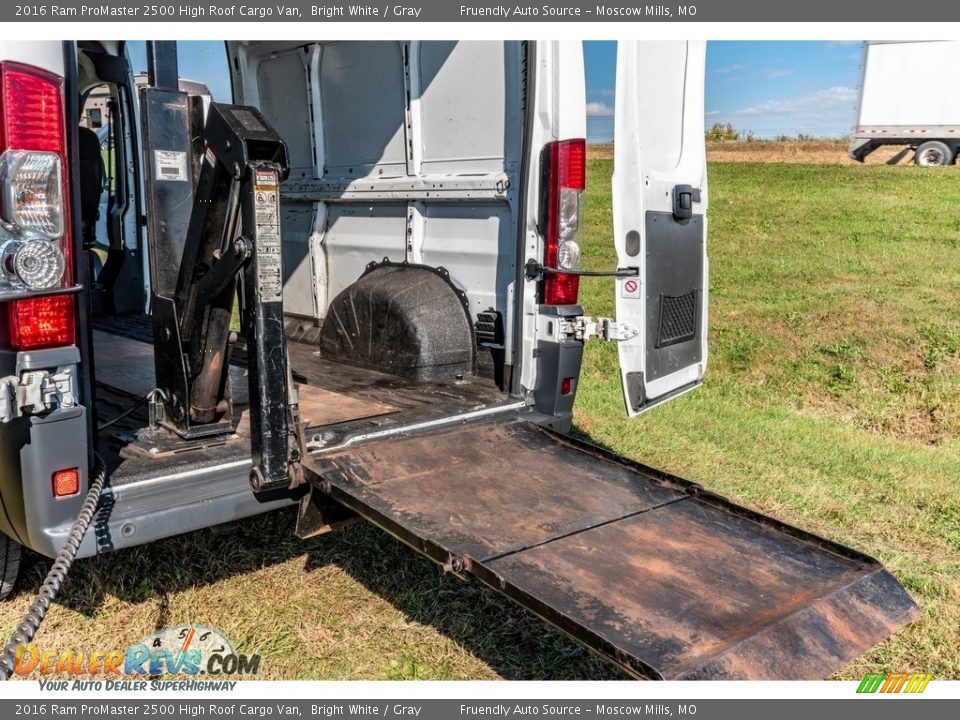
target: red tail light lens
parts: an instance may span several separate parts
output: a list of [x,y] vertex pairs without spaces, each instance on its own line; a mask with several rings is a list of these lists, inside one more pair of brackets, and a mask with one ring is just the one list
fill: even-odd
[[16,63],[4,62],[0,64],[0,95],[3,111],[0,120],[0,148],[54,152],[63,157],[65,150],[62,78],[45,71]]
[[552,274],[546,277],[544,285],[544,303],[548,305],[571,305],[578,303],[579,283],[579,276],[568,274]]
[[4,344],[13,349],[22,350],[75,344],[75,324],[73,295],[53,295],[13,300],[5,305],[6,313],[0,328]]
[[72,285],[72,246],[69,199],[67,194],[69,173],[67,162],[63,78],[43,70],[14,62],[1,62],[0,67],[0,213],[4,223],[0,230],[0,244],[5,250],[5,257],[21,252],[20,248],[30,246],[52,260],[42,270],[63,268],[62,272],[18,274],[10,268],[0,268],[0,295],[21,293],[26,290],[54,288]]
[[[548,147],[549,172],[547,178],[547,198],[545,208],[545,266],[552,269],[573,270],[579,265],[581,251],[580,242],[580,202],[586,179],[586,152],[584,138],[552,142]],[[562,272],[547,274],[544,281],[543,302],[548,305],[577,304],[579,288],[579,276]]]
[[558,181],[561,188],[567,188],[581,191],[585,190],[586,168],[585,139],[573,139],[553,143],[552,152],[554,152],[557,160]]

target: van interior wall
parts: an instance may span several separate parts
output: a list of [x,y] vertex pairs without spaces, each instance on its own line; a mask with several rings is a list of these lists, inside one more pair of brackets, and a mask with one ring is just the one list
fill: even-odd
[[482,312],[494,309],[506,324],[516,275],[518,177],[520,172],[523,117],[523,46],[513,42],[361,42],[304,44],[251,43],[238,49],[243,84],[237,102],[257,105],[287,142],[292,172],[283,187],[282,225],[286,312],[319,326],[336,296],[357,281],[372,261],[406,262],[446,268],[453,285],[465,293],[471,322]]

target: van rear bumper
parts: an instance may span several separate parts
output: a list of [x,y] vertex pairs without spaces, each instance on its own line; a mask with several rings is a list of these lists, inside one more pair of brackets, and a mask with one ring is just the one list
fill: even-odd
[[[251,490],[248,479],[251,466],[249,458],[216,465],[177,472],[127,483],[115,488],[109,487],[109,479],[97,514],[81,545],[78,556],[87,557],[100,553],[143,544],[168,537],[233,521],[295,504],[293,499],[285,499],[259,502]],[[31,548],[51,557],[57,553],[65,541],[73,521],[72,517],[68,522],[42,528],[31,535]]]
[[[89,483],[90,448],[88,442],[89,410],[79,404],[42,414],[18,417],[0,425],[0,531],[34,551],[52,558],[60,551],[83,503]],[[250,459],[242,456],[222,462],[208,461],[200,465],[161,468],[111,488],[109,477],[98,513],[80,548],[79,557],[115,549],[132,546],[262,513],[295,502],[291,500],[259,502],[249,487]],[[18,375],[22,372],[67,367],[78,377],[80,366],[77,347],[18,352],[0,350],[0,375]],[[53,495],[52,473],[66,468],[79,468],[81,491],[73,496],[58,498]]]
[[[27,547],[44,552],[45,543],[40,529],[65,523],[72,523],[82,507],[84,490],[89,484],[88,410],[75,402],[77,388],[74,380],[70,401],[61,396],[62,405],[40,414],[14,415],[8,412],[6,422],[0,422],[0,531]],[[77,347],[69,347],[23,351],[0,350],[0,376],[21,379],[29,373],[56,373],[74,378],[79,377],[80,355]],[[80,492],[71,496],[55,497],[53,490],[53,473],[74,468],[78,470]]]

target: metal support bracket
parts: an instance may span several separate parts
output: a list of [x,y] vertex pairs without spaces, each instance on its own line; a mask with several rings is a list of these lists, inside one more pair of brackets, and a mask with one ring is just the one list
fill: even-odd
[[617,278],[634,277],[638,276],[639,272],[638,268],[634,267],[624,268],[618,268],[614,270],[606,271],[568,270],[547,267],[531,259],[525,264],[525,275],[528,280],[541,280],[545,275],[558,274],[592,277],[613,277]]

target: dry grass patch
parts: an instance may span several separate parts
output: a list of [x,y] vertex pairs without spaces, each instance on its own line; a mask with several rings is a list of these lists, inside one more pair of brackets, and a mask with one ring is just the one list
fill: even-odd
[[[707,160],[712,163],[777,163],[800,164],[860,165],[848,156],[848,140],[770,140],[707,142]],[[868,156],[865,163],[871,165],[884,164],[901,150],[899,146],[880,147]],[[599,160],[613,160],[613,143],[598,143],[588,145],[588,158]],[[909,154],[900,163],[909,163],[913,158]]]
[[[434,565],[370,525],[359,525],[305,542],[293,537],[293,513],[277,512],[243,523],[243,527],[223,535],[204,531],[78,562],[37,638],[42,649],[120,650],[163,627],[187,623],[207,624],[223,632],[241,652],[262,654],[260,679],[617,679],[623,674],[485,587],[443,575]],[[48,560],[29,555],[17,594],[0,607],[0,631],[8,636],[47,571]]]

